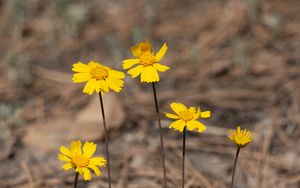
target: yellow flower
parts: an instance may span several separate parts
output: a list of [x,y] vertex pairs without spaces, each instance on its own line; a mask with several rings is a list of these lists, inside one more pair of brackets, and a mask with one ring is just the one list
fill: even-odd
[[102,93],[108,92],[110,88],[111,89],[117,92],[120,92],[124,83],[123,79],[126,75],[122,72],[114,70],[97,62],[92,61],[87,64],[84,64],[80,62],[73,64],[73,66],[72,70],[75,72],[72,79],[74,83],[78,83],[87,82],[83,90],[83,93],[88,93],[86,94],[92,95],[95,90],[98,94],[101,90]]
[[133,55],[136,58],[132,59],[127,59],[123,61],[123,67],[124,69],[128,69],[137,64],[140,64],[135,67],[129,70],[127,73],[131,75],[132,79],[140,75],[140,81],[150,83],[159,81],[159,76],[158,71],[163,72],[164,72],[169,69],[169,67],[158,63],[164,56],[167,50],[167,46],[165,42],[157,54],[154,54],[151,43],[147,40],[144,42],[142,42],[130,48]]
[[101,175],[102,173],[99,169],[98,167],[105,166],[106,164],[106,160],[102,157],[92,157],[96,150],[97,145],[92,142],[85,142],[85,143],[82,149],[81,148],[82,144],[79,140],[77,141],[72,141],[70,145],[70,149],[69,149],[64,146],[60,146],[60,152],[63,154],[58,154],[58,159],[67,163],[62,166],[62,168],[67,171],[73,168],[76,172],[77,172],[84,177],[84,180],[91,180],[91,175],[90,170],[93,170],[97,176]]
[[180,131],[181,133],[186,125],[187,129],[191,131],[195,129],[199,132],[203,132],[207,128],[200,122],[196,120],[199,118],[209,118],[211,115],[210,111],[207,111],[201,112],[200,107],[198,107],[197,111],[195,107],[191,107],[187,108],[184,104],[178,103],[171,103],[171,107],[176,114],[166,113],[164,114],[169,118],[177,120],[168,127]]
[[252,135],[251,132],[246,129],[242,130],[241,129],[238,125],[237,130],[230,130],[231,135],[229,135],[229,137],[237,146],[241,148],[241,147],[245,147],[252,139]]

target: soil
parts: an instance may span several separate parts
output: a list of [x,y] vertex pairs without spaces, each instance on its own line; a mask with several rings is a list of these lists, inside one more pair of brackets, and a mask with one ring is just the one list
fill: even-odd
[[[103,130],[100,107],[97,95],[89,96],[82,93],[83,84],[72,84],[72,64],[78,62],[98,61],[122,71],[121,61],[131,57],[130,46],[149,38],[156,52],[165,41],[168,45],[168,51],[161,63],[172,68],[160,75],[160,81],[157,85],[159,103],[164,134],[168,187],[181,187],[181,176],[182,134],[168,128],[171,121],[164,116],[162,112],[171,112],[169,104],[175,101],[194,106],[200,106],[202,110],[211,110],[212,118],[202,121],[208,127],[204,133],[188,132],[186,144],[186,188],[221,188],[230,186],[231,176],[236,147],[228,138],[229,131],[238,125],[253,131],[253,141],[246,147],[241,150],[236,171],[235,187],[244,188],[300,188],[300,115],[300,13],[300,1],[292,0],[202,0],[128,1],[30,0],[0,1],[0,149],[0,188],[60,188],[73,186],[74,172],[61,170],[62,163],[56,158],[60,145],[68,145],[73,139],[97,142],[97,155],[105,156]],[[104,95],[105,106],[109,133],[113,188],[154,188],[162,186],[163,175],[161,166],[159,132],[155,111],[151,84],[143,84],[127,75],[124,88],[119,94],[111,92]],[[80,176],[78,188],[108,187],[106,170],[102,169],[103,175],[86,182]]]

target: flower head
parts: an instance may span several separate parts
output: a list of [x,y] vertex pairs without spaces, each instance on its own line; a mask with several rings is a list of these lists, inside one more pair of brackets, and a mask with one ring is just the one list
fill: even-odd
[[246,129],[242,130],[241,129],[238,125],[237,130],[230,130],[231,135],[229,135],[229,137],[237,146],[241,148],[241,147],[245,147],[252,139],[252,135],[250,131]]
[[199,118],[209,118],[211,115],[210,111],[207,111],[201,112],[200,107],[198,107],[197,111],[195,107],[190,107],[188,108],[184,105],[180,103],[171,103],[171,107],[176,114],[166,113],[164,114],[169,118],[177,120],[175,121],[168,127],[180,131],[181,133],[186,125],[187,129],[191,131],[195,129],[199,132],[203,132],[207,128],[200,122],[196,120]]
[[[147,40],[144,42],[142,42],[132,47],[131,48],[132,55],[136,58],[132,59],[127,59],[123,61],[123,68],[126,69],[130,69],[127,73],[131,75],[133,79],[134,78],[140,75],[140,81],[150,83],[159,81],[159,76],[158,71],[160,72],[164,72],[169,69],[169,67],[158,63],[164,56],[167,50],[167,46],[165,42],[157,54],[154,54],[151,43]],[[134,66],[134,65],[138,65],[133,68],[130,68]]]
[[120,92],[124,83],[123,79],[126,75],[122,72],[114,70],[97,62],[92,61],[87,64],[84,64],[80,62],[73,64],[73,66],[72,70],[75,72],[72,79],[74,83],[78,83],[87,82],[82,92],[92,95],[95,90],[98,94],[101,90],[102,93],[108,92],[111,89],[117,92]]
[[77,141],[72,141],[70,145],[70,149],[66,148],[65,146],[61,146],[60,149],[61,154],[58,154],[58,159],[67,163],[62,166],[62,168],[67,171],[73,168],[76,172],[77,172],[84,177],[84,180],[91,180],[91,175],[90,170],[93,170],[97,176],[101,175],[102,173],[99,169],[98,167],[101,167],[106,165],[106,160],[102,157],[92,157],[96,150],[97,145],[92,142],[85,142],[82,149],[81,148],[82,144],[79,140]]

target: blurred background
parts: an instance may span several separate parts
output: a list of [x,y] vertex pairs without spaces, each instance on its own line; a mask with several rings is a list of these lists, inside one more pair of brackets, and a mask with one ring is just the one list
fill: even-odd
[[[152,41],[156,52],[165,41],[168,45],[168,51],[162,63],[172,68],[162,75],[157,89],[161,112],[171,111],[169,104],[174,101],[196,106],[200,105],[203,110],[212,110],[212,117],[204,122],[209,128],[202,134],[190,132],[187,137],[186,188],[221,188],[229,187],[236,147],[227,137],[229,130],[239,125],[252,131],[255,139],[246,148],[241,151],[236,174],[236,188],[300,188],[300,131],[299,122],[300,92],[300,0],[163,0],[126,0],[122,1],[114,0],[0,0],[0,166],[0,187],[33,188],[55,188],[72,187],[74,176],[73,171],[67,172],[61,170],[62,162],[57,160],[58,149],[62,144],[67,145],[74,139],[94,141],[98,144],[97,155],[104,155],[103,127],[101,121],[99,101],[97,95],[89,96],[82,93],[83,85],[72,83],[72,64],[78,61],[87,62],[91,60],[98,61],[122,71],[121,60],[131,57],[129,47],[146,39]],[[110,92],[104,96],[107,120],[109,130],[113,186],[117,188],[154,188],[161,187],[162,181],[158,127],[156,123],[152,91],[150,84],[140,84],[138,79],[132,79],[127,75],[124,89],[119,93]],[[181,180],[181,134],[167,128],[171,122],[162,115],[165,138],[166,162],[169,187],[179,187]],[[86,187],[90,188],[107,187],[106,169],[101,177],[94,177],[91,182],[83,182],[81,177],[78,187]]]

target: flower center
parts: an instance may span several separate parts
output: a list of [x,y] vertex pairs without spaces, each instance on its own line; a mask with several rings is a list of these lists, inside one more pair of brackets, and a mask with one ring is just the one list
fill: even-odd
[[92,76],[92,78],[94,78],[98,80],[105,79],[108,77],[108,71],[105,67],[97,65],[98,66],[93,67],[90,72],[90,73]]
[[145,52],[141,55],[140,60],[140,64],[141,64],[146,67],[147,66],[154,65],[152,64],[156,63],[156,59],[153,53],[149,52]]
[[78,155],[72,158],[72,162],[75,167],[87,167],[89,164],[89,158],[85,157],[81,155],[81,156]]
[[189,121],[193,119],[194,117],[193,113],[192,113],[188,110],[183,110],[185,111],[180,111],[178,114],[180,118],[181,119],[185,121]]
[[235,139],[238,144],[244,144],[248,142],[248,138],[246,136],[239,134],[237,135],[236,135]]

